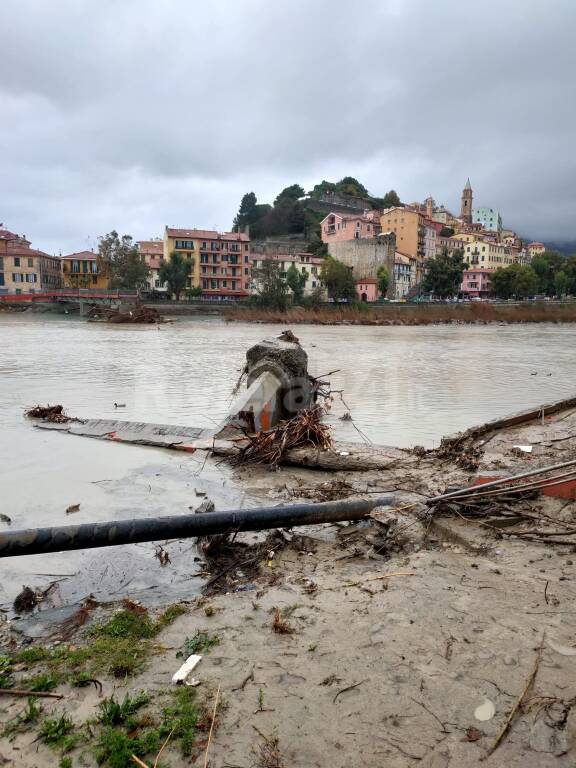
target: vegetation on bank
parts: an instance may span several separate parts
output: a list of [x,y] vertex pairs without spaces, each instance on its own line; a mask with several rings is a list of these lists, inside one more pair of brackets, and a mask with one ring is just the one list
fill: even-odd
[[289,324],[350,325],[420,325],[462,323],[519,323],[542,322],[567,323],[576,322],[576,303],[556,304],[541,302],[529,302],[509,305],[480,302],[472,302],[464,304],[397,304],[369,305],[365,304],[324,306],[315,308],[293,307],[286,310],[267,309],[262,307],[237,306],[227,309],[225,318],[235,321]]
[[[53,691],[64,683],[77,687],[95,686],[101,690],[103,677],[122,678],[127,681],[141,671],[147,659],[161,650],[153,641],[161,631],[188,609],[182,604],[171,605],[153,619],[143,607],[125,600],[124,607],[85,632],[83,642],[63,643],[51,649],[41,645],[32,645],[0,656],[0,687],[29,691],[30,695],[20,712],[2,727],[2,738],[15,739],[19,734],[35,732],[37,740],[53,750],[61,768],[71,768],[77,758],[84,765],[83,754],[90,753],[98,764],[110,768],[125,768],[132,764],[130,755],[153,759],[170,733],[171,747],[177,746],[184,757],[194,754],[197,732],[206,731],[210,724],[210,714],[194,688],[185,686],[152,692],[127,693],[118,699],[113,695],[100,699],[91,717],[79,723],[72,712],[65,710],[65,702],[54,704],[49,699],[36,699],[33,694],[40,691]],[[191,646],[206,654],[220,639],[198,631],[194,638],[186,640],[182,653],[188,653]]]

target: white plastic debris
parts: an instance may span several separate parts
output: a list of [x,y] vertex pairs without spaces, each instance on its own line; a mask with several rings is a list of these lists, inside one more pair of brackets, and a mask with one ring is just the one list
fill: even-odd
[[512,448],[525,453],[531,453],[533,449],[533,445],[514,445]]
[[474,716],[477,720],[482,722],[490,720],[494,717],[496,711],[495,706],[490,700],[486,699],[482,705],[478,706],[474,712]]
[[559,654],[566,656],[572,656],[576,655],[576,647],[563,645],[555,642],[549,639],[548,642],[549,647]]
[[185,683],[190,685],[198,685],[200,681],[192,680],[188,683],[187,678],[200,661],[202,657],[201,655],[190,655],[187,659],[172,677],[172,682],[177,685],[180,685]]

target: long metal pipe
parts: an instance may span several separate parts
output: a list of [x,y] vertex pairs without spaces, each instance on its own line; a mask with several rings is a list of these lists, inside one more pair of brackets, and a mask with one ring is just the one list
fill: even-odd
[[[429,505],[435,504],[439,501],[466,495],[482,491],[487,488],[496,487],[515,480],[547,473],[559,469],[576,465],[576,459],[569,461],[533,470],[480,484],[471,487],[459,489],[455,491],[430,498],[425,503]],[[510,489],[514,489],[513,485]]]
[[6,557],[102,547],[141,542],[162,540],[168,538],[183,538],[204,536],[236,531],[254,531],[282,527],[300,526],[361,519],[376,507],[393,505],[394,500],[388,497],[377,497],[372,499],[346,500],[322,503],[311,503],[288,506],[266,507],[249,510],[236,510],[162,517],[134,519],[3,532],[0,536],[0,557]]

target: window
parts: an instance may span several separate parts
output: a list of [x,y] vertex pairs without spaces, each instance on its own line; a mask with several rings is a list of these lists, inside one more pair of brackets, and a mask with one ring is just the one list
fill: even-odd
[[97,275],[92,275],[92,284],[95,285],[97,284],[97,279],[98,281]]
[[213,254],[212,257],[212,263],[215,264],[218,262],[218,256],[217,254]]
[[28,257],[27,264],[28,267],[33,267],[33,259],[32,257]]
[[[193,241],[187,240],[175,240],[175,248],[178,249],[190,250],[194,250],[194,245]],[[189,256],[192,254],[186,254]]]
[[82,260],[82,273],[85,274],[88,272],[88,262],[84,260],[83,262]]
[[316,281],[312,281],[312,288],[316,288],[316,284],[317,285]]
[[79,273],[80,269],[79,265],[79,261],[72,261],[72,267],[71,271],[76,274]]
[[249,275],[249,268],[244,268],[244,273],[245,275]]
[[207,268],[206,266],[202,266],[201,269],[202,274],[206,274],[207,272]]
[[217,287],[217,280],[213,279],[211,281],[211,289],[216,289]]
[[236,290],[236,285],[237,281],[236,280],[232,280],[231,283],[232,290]]
[[218,270],[216,266],[212,266],[212,274],[215,275],[217,274]]
[[226,254],[222,254],[221,257],[221,261],[223,262],[227,262],[228,260],[228,255]]
[[30,283],[34,283],[37,281],[37,277],[36,274],[32,273],[30,273],[26,275],[26,282]]
[[5,284],[4,273],[2,272],[0,272],[0,286],[4,286]]
[[222,282],[222,286],[223,288],[227,288],[227,280],[223,280]]
[[22,290],[18,288],[15,290],[15,294],[17,295],[21,295],[22,294]]
[[248,251],[249,247],[248,244],[245,244],[244,246],[244,250],[247,251]]
[[220,269],[222,275],[226,275],[227,273],[227,269],[225,267],[221,267],[221,271]]
[[14,283],[18,283],[23,282],[22,278],[23,276],[19,273],[13,273],[12,276],[12,280]]
[[247,265],[249,262],[249,257],[247,254],[244,258],[244,261]]
[[20,258],[18,257],[14,257],[14,267],[20,267]]
[[98,265],[96,261],[92,261],[90,265],[90,269],[93,275],[96,275],[98,272]]
[[203,264],[207,264],[209,259],[208,254],[201,254],[200,257],[200,263]]

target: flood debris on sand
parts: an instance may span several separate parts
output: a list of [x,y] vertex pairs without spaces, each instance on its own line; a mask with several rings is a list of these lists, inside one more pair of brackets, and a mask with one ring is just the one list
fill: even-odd
[[140,305],[136,305],[126,309],[115,309],[95,306],[90,309],[86,316],[91,320],[119,324],[126,323],[139,324],[152,324],[165,322],[156,308]]
[[73,420],[72,418],[67,416],[62,405],[58,404],[53,406],[49,405],[43,406],[38,405],[25,411],[25,415],[30,418],[41,419],[48,422],[55,423],[67,423]]
[[273,429],[252,433],[243,426],[242,431],[248,444],[239,446],[237,455],[233,457],[233,463],[238,464],[265,464],[271,467],[277,467],[286,452],[292,449],[302,447],[315,448],[322,451],[327,451],[332,448],[333,442],[330,427],[321,421],[326,412],[324,407],[316,405],[312,408],[302,410],[292,417],[281,421]]

